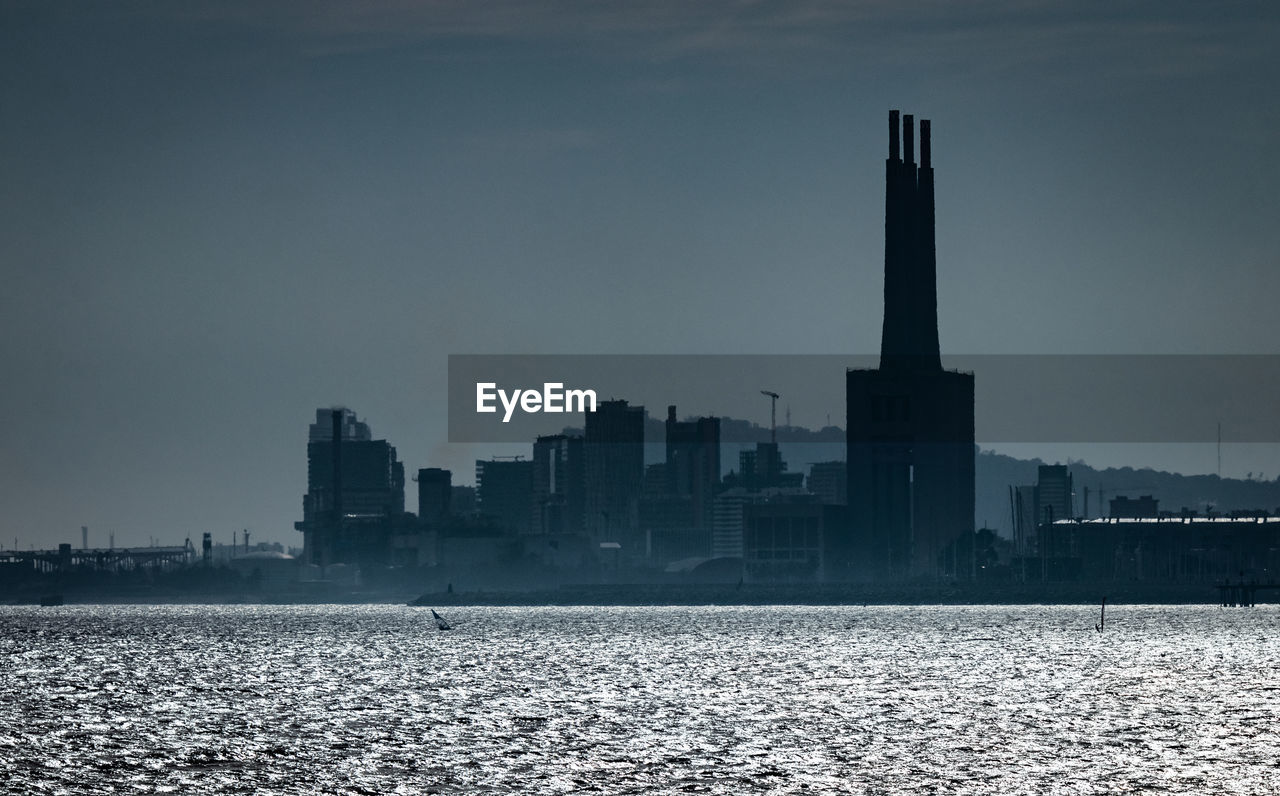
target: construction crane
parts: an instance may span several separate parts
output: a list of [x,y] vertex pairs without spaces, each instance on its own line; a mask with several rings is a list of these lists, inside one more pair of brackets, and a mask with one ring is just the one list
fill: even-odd
[[775,392],[761,389],[760,393],[771,398],[771,443],[776,445],[776,401],[780,396]]

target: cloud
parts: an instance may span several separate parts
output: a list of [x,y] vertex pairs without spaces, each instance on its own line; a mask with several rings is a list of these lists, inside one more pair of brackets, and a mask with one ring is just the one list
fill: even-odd
[[941,0],[909,4],[885,0],[863,2],[740,0],[638,0],[634,2],[491,0],[467,3],[460,0],[315,0],[303,3],[278,0],[211,4],[185,3],[139,6],[140,13],[167,15],[197,25],[228,25],[291,42],[307,57],[420,47],[441,42],[479,43],[481,52],[494,53],[504,45],[535,44],[566,48],[597,48],[612,57],[629,56],[655,62],[702,58],[760,59],[772,67],[783,58],[795,60],[838,54],[894,64],[980,65],[985,71],[1078,63],[1083,59],[1109,64],[1132,75],[1171,76],[1218,69],[1223,65],[1269,59],[1278,26],[1276,13],[1263,6],[1206,7],[1196,4],[1143,2],[1086,6],[1061,0],[1026,2],[1003,0],[958,4]]

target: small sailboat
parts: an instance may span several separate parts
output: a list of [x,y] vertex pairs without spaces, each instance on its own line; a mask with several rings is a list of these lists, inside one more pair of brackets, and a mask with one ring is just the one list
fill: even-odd
[[451,630],[450,624],[440,615],[433,609],[431,609],[431,613],[436,621],[438,629],[444,631]]
[[1095,624],[1096,631],[1100,633],[1103,631],[1105,624],[1105,612],[1106,598],[1104,597],[1102,601],[1101,608],[1100,618],[1099,622]]

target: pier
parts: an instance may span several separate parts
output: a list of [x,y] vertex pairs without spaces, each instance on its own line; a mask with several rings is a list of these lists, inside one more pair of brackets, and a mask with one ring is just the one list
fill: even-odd
[[116,572],[142,568],[170,569],[191,564],[195,559],[195,548],[188,542],[183,546],[154,546],[127,548],[72,549],[69,544],[64,544],[55,550],[12,550],[0,551],[0,563],[12,566],[27,566],[36,572],[53,573],[86,568],[95,570]]

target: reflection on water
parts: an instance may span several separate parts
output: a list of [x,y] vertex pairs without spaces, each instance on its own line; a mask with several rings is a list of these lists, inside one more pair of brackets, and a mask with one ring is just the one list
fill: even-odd
[[1254,794],[1280,791],[1278,608],[1227,609],[1199,606],[1108,606],[1106,632],[1095,633],[1096,607],[449,608],[453,631],[439,632],[429,610],[390,606],[205,606],[0,607],[0,781],[13,792],[155,791],[168,792],[576,792],[979,793],[1139,791]]

